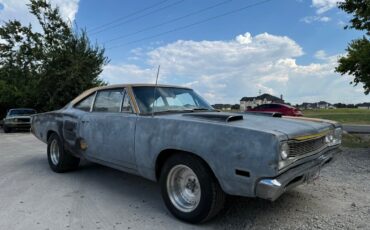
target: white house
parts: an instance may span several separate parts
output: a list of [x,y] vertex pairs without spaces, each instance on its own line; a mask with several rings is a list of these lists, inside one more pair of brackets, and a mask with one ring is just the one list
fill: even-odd
[[370,109],[370,103],[361,103],[363,104],[358,104],[357,107],[359,109]]
[[269,94],[262,94],[262,95],[255,97],[243,97],[240,101],[240,110],[243,111],[244,111],[248,108],[253,108],[259,105],[265,104],[276,103],[285,103],[283,99],[281,94],[281,98],[276,97]]

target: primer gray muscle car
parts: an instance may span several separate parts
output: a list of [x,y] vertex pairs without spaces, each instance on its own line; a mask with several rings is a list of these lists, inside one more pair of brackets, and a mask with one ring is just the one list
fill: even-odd
[[216,111],[203,99],[190,89],[181,87],[160,85],[156,88],[152,85],[114,85],[88,90],[75,99],[61,110],[40,114],[33,116],[31,130],[35,136],[47,144],[47,157],[51,169],[56,172],[63,172],[77,168],[81,157],[82,158],[160,182],[164,202],[173,215],[183,220],[194,223],[205,221],[216,215],[223,205],[226,194],[275,200],[285,191],[314,178],[323,166],[332,160],[339,151],[342,129],[335,123],[319,120],[308,121],[303,118],[275,117],[270,115],[226,113]]

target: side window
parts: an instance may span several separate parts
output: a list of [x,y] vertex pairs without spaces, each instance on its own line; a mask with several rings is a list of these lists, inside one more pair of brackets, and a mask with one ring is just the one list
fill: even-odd
[[273,108],[272,105],[268,104],[263,105],[266,106],[263,108],[267,109],[269,109]]
[[125,94],[124,99],[122,105],[122,112],[126,112],[131,113],[132,111],[131,105],[130,98],[126,90],[125,89]]
[[272,103],[271,108],[276,109],[282,108],[281,107],[281,106],[274,104],[273,105]]
[[93,109],[94,112],[120,112],[121,105],[123,97],[124,91],[121,89],[111,89],[113,90],[108,90],[98,91],[95,101]]
[[74,106],[74,108],[88,112],[89,112],[95,95],[95,93],[92,94],[79,102]]

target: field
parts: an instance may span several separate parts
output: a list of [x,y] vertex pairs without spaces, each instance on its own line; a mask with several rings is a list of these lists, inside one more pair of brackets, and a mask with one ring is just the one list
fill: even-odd
[[303,112],[306,117],[318,118],[332,120],[337,121],[344,124],[366,124],[370,125],[370,110],[362,109],[314,109],[310,110],[304,110]]
[[342,144],[344,147],[355,148],[369,148],[370,144],[370,135],[366,134],[352,134],[348,133],[343,135]]

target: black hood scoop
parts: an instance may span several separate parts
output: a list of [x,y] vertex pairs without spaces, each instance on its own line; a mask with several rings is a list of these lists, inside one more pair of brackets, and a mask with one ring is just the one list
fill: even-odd
[[231,114],[226,114],[208,113],[197,113],[195,114],[185,114],[182,116],[188,116],[197,118],[201,119],[217,121],[222,122],[230,122],[234,121],[243,120],[243,115]]

